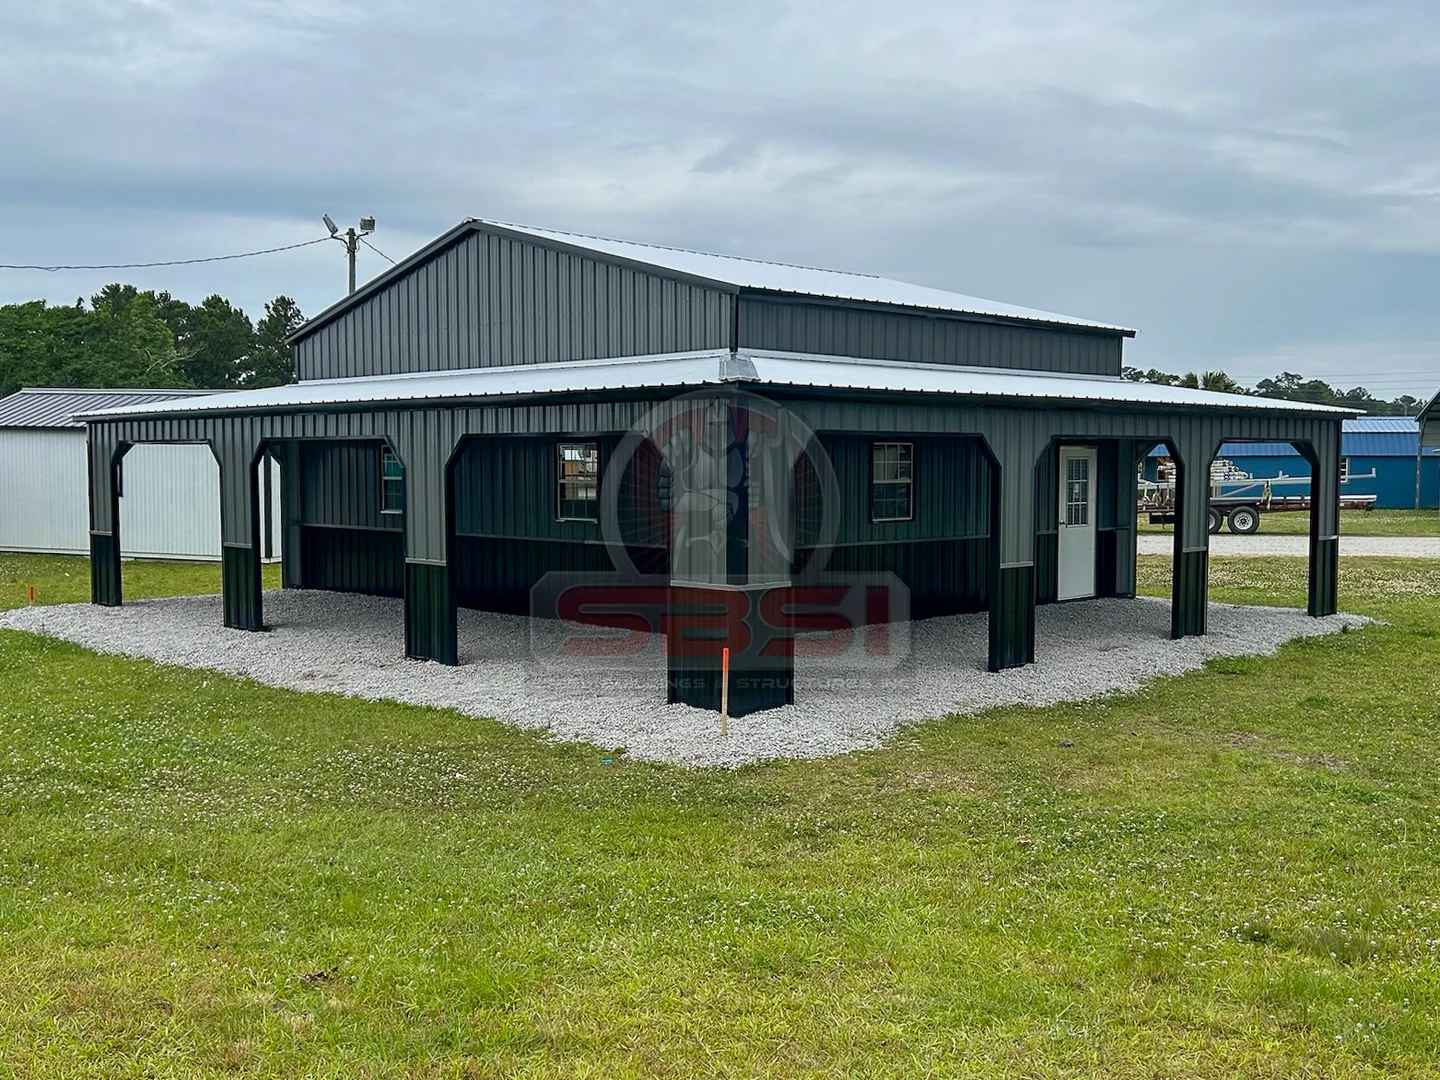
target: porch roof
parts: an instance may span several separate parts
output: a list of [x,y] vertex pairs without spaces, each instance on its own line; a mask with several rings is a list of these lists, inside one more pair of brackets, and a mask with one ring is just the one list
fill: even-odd
[[1358,414],[1353,409],[1128,381],[1120,378],[937,364],[924,364],[743,349],[719,350],[650,356],[306,381],[283,386],[230,392],[86,412],[75,418],[88,421],[163,416],[210,416],[275,411],[346,409],[428,403],[455,404],[476,400],[638,390],[677,390],[729,385],[974,398],[1027,405],[1055,402],[1140,408],[1193,409],[1347,417]]

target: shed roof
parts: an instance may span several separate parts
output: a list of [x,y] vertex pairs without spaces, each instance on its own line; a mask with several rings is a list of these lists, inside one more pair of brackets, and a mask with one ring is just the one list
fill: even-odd
[[475,218],[469,218],[308,321],[288,338],[295,343],[439,254],[474,230],[516,237],[683,276],[728,289],[798,297],[810,297],[1112,332],[1132,336],[1136,331],[1113,323],[1089,320],[860,273],[830,270],[663,246]]
[[0,400],[0,428],[59,429],[84,429],[85,423],[71,419],[77,413],[101,411],[141,404],[165,402],[184,397],[213,396],[219,392],[211,390],[73,388],[51,388],[29,387],[20,390]]
[[1139,407],[1192,408],[1337,416],[1353,415],[1353,410],[1296,402],[1134,382],[1115,377],[1077,376],[1001,369],[895,362],[754,350],[709,350],[679,354],[309,381],[278,387],[225,393],[216,397],[91,410],[87,418],[212,414],[315,408],[379,406],[623,390],[691,388],[734,383],[762,386],[846,390],[870,393],[950,395],[1021,403],[1060,402]]

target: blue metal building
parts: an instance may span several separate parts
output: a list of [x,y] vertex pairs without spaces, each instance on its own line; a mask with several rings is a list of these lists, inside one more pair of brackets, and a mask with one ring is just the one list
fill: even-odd
[[[1440,447],[1428,447],[1421,453],[1419,445],[1419,425],[1416,419],[1401,417],[1360,417],[1344,421],[1342,439],[1341,496],[1376,495],[1376,509],[1434,509],[1440,506]],[[1289,443],[1263,442],[1223,443],[1217,456],[1232,461],[1238,469],[1258,479],[1310,476],[1310,464]],[[1151,454],[1152,461],[1170,452],[1159,446]],[[1154,465],[1146,472],[1154,480]]]

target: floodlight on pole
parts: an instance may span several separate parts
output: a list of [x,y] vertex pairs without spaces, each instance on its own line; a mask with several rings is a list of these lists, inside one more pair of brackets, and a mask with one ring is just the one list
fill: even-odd
[[322,218],[332,237],[345,246],[348,259],[348,293],[353,294],[356,289],[356,258],[361,237],[374,232],[376,224],[374,216],[360,217],[358,228],[352,227],[345,230],[344,235],[340,235],[340,229],[327,213]]

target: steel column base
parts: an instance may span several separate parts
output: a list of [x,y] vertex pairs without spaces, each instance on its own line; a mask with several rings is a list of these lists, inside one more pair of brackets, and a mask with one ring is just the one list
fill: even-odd
[[115,536],[107,533],[90,533],[90,556],[92,603],[104,606],[120,606],[122,601],[122,580],[119,549]]
[[1176,639],[1188,636],[1203,636],[1207,630],[1208,576],[1208,550],[1178,551],[1174,558],[1172,589],[1172,617],[1171,638]]
[[1310,550],[1307,611],[1310,616],[1321,617],[1335,614],[1338,610],[1338,536],[1325,539],[1312,539]]
[[453,666],[458,663],[457,626],[457,607],[449,565],[412,562],[405,563],[405,628],[407,657],[420,660],[430,660]]
[[1029,565],[997,568],[991,579],[989,610],[989,670],[995,671],[1033,664],[1035,651],[1035,617],[1036,595],[1034,566]]
[[[673,587],[670,592],[666,639],[667,701],[719,712],[721,707],[722,649],[731,646],[729,715],[737,716],[794,703],[794,650],[788,646],[766,650],[768,627],[760,616],[765,591],[698,587]],[[731,627],[731,618],[738,618],[738,624]]]
[[252,547],[226,544],[222,548],[222,582],[224,626],[231,628],[256,631],[264,630],[261,591],[261,563],[258,550]]

